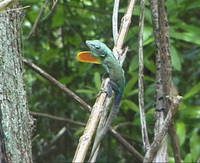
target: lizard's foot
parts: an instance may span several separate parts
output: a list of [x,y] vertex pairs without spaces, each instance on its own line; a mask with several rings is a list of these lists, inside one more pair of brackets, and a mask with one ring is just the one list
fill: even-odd
[[99,97],[101,93],[106,93],[108,97],[111,97],[112,95],[112,86],[110,82],[106,85],[108,86],[104,89],[101,89],[97,95],[97,97]]
[[111,97],[112,95],[112,90],[113,89],[109,90],[111,88],[106,88],[108,89],[101,89],[97,95],[96,97],[99,97],[101,93],[106,93],[108,97]]
[[104,73],[102,76],[102,80],[108,78],[109,78],[109,74],[108,73]]

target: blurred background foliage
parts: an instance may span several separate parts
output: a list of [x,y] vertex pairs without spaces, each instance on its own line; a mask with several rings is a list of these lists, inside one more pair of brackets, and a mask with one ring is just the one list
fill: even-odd
[[[92,106],[100,87],[103,70],[100,66],[77,62],[74,57],[78,51],[87,50],[85,44],[85,40],[92,39],[99,39],[106,43],[109,47],[113,47],[111,24],[113,0],[61,0],[57,1],[49,0],[22,0],[22,6],[30,6],[25,11],[25,17],[23,23],[23,31],[24,57],[31,60],[83,98],[86,102]],[[200,48],[200,23],[199,19],[200,15],[200,5],[199,1],[193,0],[167,0],[167,4],[170,29],[170,45],[172,58],[173,72],[173,80],[183,98],[183,101],[175,118],[177,132],[180,140],[182,159],[186,162],[193,162],[200,158]],[[120,113],[113,124],[121,134],[143,154],[140,126],[138,103],[137,99],[138,63],[137,49],[138,35],[139,6],[137,5],[134,11],[131,27],[126,40],[125,45],[129,46],[127,57],[123,67],[126,73],[126,87],[121,106]],[[65,123],[42,117],[35,117],[35,127],[33,133],[33,154],[35,162],[50,162],[55,163],[68,162],[72,160],[79,138],[83,130],[83,127]],[[25,66],[25,76],[29,107],[31,111],[46,113],[62,117],[69,118],[76,121],[87,122],[89,114],[82,110],[80,105],[67,95],[51,84],[45,79]],[[144,37],[145,87],[145,106],[147,115],[148,129],[151,141],[153,136],[154,120],[155,90],[155,46],[152,30],[151,13],[148,1],[146,5]],[[134,161],[134,158],[109,135],[108,135],[103,143],[104,147],[99,157],[99,161],[104,162],[121,162]],[[120,5],[120,17],[124,14],[127,5],[127,1],[122,1]],[[64,125],[68,129],[59,139],[55,139]],[[169,141],[169,150],[170,162],[174,162],[172,151]],[[39,20],[33,33],[29,35],[37,19]]]

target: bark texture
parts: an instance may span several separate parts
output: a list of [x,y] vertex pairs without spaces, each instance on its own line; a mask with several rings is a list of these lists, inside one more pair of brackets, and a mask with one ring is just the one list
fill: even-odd
[[21,34],[20,30],[21,20],[22,15],[20,10],[17,9],[17,5],[13,3],[13,8],[7,11],[0,12],[0,143],[1,147],[0,150],[0,154],[1,162],[17,163],[21,162],[26,163],[32,162],[31,149],[31,128],[32,120],[27,109],[27,105],[26,94],[24,87],[23,76],[23,69],[21,57],[22,50],[21,41]]
[[[169,100],[167,100],[167,96],[171,95],[170,94],[171,82],[171,64],[169,48],[169,40],[168,27],[168,23],[165,5],[165,0],[151,0],[151,6],[154,30],[155,41],[157,46],[156,63],[157,68],[156,75],[156,115],[155,132],[155,136],[159,133],[163,125],[165,116],[169,108]],[[154,162],[168,162],[167,145],[167,137],[165,137],[160,148],[157,153],[154,159]]]

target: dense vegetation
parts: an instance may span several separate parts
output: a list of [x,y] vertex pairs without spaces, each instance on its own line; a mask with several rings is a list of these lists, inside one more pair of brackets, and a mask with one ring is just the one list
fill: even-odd
[[[81,50],[87,50],[84,41],[90,39],[99,39],[105,42],[111,48],[113,44],[111,26],[111,22],[113,1],[109,0],[84,0],[80,1],[74,0],[62,0],[53,5],[57,1],[23,0],[23,6],[31,6],[25,9],[25,16],[23,24],[24,57],[31,60],[38,65],[80,96],[92,106],[100,87],[101,82],[102,68],[97,65],[78,63],[75,59],[76,53]],[[200,158],[200,80],[200,25],[199,16],[200,2],[193,0],[167,0],[167,5],[170,29],[170,46],[172,58],[173,72],[173,80],[183,98],[183,101],[176,116],[176,127],[180,142],[182,158],[185,162],[195,161]],[[138,63],[137,49],[138,43],[138,33],[139,5],[134,10],[131,27],[126,40],[129,50],[123,67],[126,73],[126,87],[121,106],[120,112],[114,124],[117,130],[138,150],[143,154],[140,126],[138,103],[137,97]],[[66,162],[72,160],[79,138],[83,130],[83,127],[38,116],[35,121],[35,128],[33,132],[33,151],[35,162]],[[26,67],[25,78],[30,110],[36,112],[41,112],[71,119],[76,121],[87,122],[88,113],[81,109],[80,105],[71,98],[38,74]],[[154,121],[155,87],[155,47],[153,35],[150,7],[147,1],[146,7],[144,37],[145,87],[145,104],[149,135],[153,134]],[[104,142],[104,147],[99,160],[102,162],[124,162],[133,160],[132,156],[117,143],[109,134]],[[120,5],[120,15],[122,16],[125,11],[127,2],[123,1]],[[68,130],[57,140],[58,133],[64,125]],[[173,161],[171,148],[169,147],[170,160]],[[32,28],[35,31],[29,35]],[[33,27],[36,20],[37,24]]]

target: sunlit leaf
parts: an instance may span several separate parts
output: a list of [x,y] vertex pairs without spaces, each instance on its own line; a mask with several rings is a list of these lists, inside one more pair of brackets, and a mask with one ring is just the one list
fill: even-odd
[[171,46],[171,55],[172,65],[176,71],[177,70],[180,71],[181,69],[181,62],[180,57],[177,50],[176,50],[174,46]]
[[180,144],[181,146],[184,142],[186,137],[186,128],[184,123],[182,122],[178,122],[176,125],[178,137],[179,137]]
[[195,161],[199,158],[200,154],[200,144],[199,146],[200,139],[200,135],[198,134],[198,130],[195,130],[192,134],[192,136],[190,138],[190,149],[193,160],[194,161]]
[[183,97],[185,99],[187,99],[191,97],[200,92],[200,81],[199,83],[192,87]]
[[94,75],[94,80],[95,86],[98,90],[100,88],[101,84],[101,77],[99,72],[95,72]]
[[123,100],[121,105],[123,105],[121,107],[123,108],[130,109],[136,112],[138,111],[138,107],[133,101],[129,100]]

